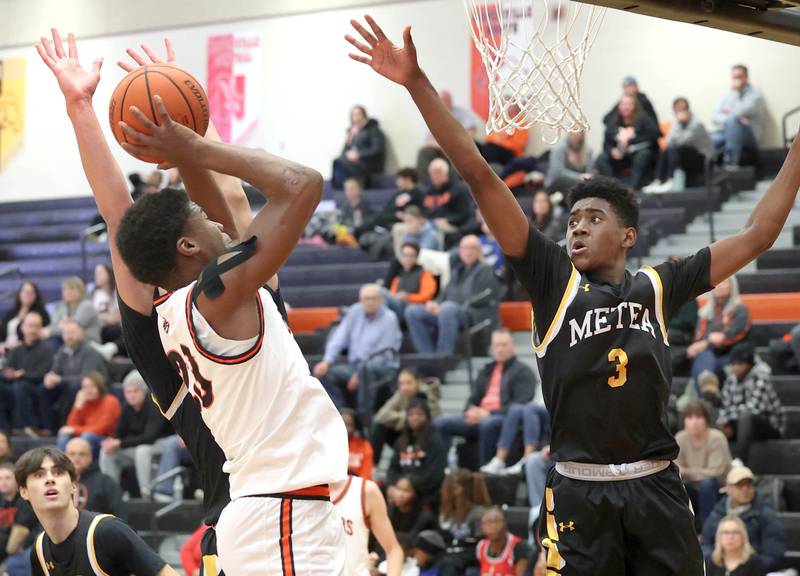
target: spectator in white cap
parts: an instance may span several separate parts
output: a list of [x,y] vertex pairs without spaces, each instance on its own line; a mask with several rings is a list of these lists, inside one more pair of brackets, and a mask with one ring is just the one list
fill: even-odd
[[704,555],[708,559],[715,548],[718,528],[723,518],[733,516],[740,518],[746,527],[749,540],[756,552],[757,556],[767,571],[776,570],[784,554],[786,546],[784,529],[772,505],[755,492],[755,478],[753,472],[745,466],[731,468],[727,476],[725,487],[721,489],[727,496],[719,501],[704,524],[701,543]]

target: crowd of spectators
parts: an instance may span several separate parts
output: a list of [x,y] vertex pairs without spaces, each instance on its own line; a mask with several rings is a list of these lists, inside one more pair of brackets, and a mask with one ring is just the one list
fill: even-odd
[[[322,358],[311,369],[340,411],[348,432],[351,474],[383,480],[392,523],[403,544],[426,574],[479,575],[501,561],[514,573],[545,573],[536,548],[509,532],[504,512],[491,504],[486,477],[525,478],[531,510],[529,528],[535,525],[551,467],[549,417],[537,393],[539,374],[516,356],[512,333],[499,327],[499,303],[510,285],[503,255],[473,204],[468,190],[429,133],[417,155],[417,167],[397,171],[394,192],[382,207],[374,205],[367,189],[381,181],[386,157],[386,136],[362,106],[353,106],[342,152],[333,164],[333,188],[343,190],[344,200],[331,215],[313,219],[305,237],[366,250],[372,258],[390,260],[388,276],[364,287],[328,337]],[[38,529],[8,474],[12,453],[8,434],[54,439],[76,465],[81,508],[126,517],[125,498],[144,495],[168,502],[177,489],[171,479],[152,486],[153,478],[188,461],[188,452],[148,396],[146,383],[136,371],[119,370],[114,363],[125,355],[112,269],[98,264],[89,287],[77,276],[63,280],[61,301],[47,304],[34,282],[23,282],[0,326],[0,353],[4,362],[0,382],[0,522],[0,554],[10,575]],[[709,574],[776,568],[783,553],[783,531],[771,504],[754,493],[755,477],[747,467],[753,442],[782,436],[781,404],[770,381],[771,373],[747,342],[751,322],[734,277],[713,289],[703,305],[689,304],[670,325],[670,341],[684,346],[692,377],[680,414],[678,466],[694,506]],[[726,166],[753,160],[762,128],[763,97],[749,82],[745,66],[732,68],[732,90],[722,100],[708,132],[685,98],[675,98],[670,126],[660,125],[653,105],[631,76],[623,80],[623,93],[606,116],[603,149],[595,154],[582,132],[567,135],[542,158],[526,158],[527,132],[493,135],[477,143],[483,155],[505,179],[522,170],[525,183],[538,183],[528,210],[532,225],[554,241],[563,240],[563,191],[596,173],[615,177],[644,192],[678,191],[698,180],[707,160],[719,156]],[[441,414],[441,382],[400,364],[403,341],[418,354],[455,355],[468,327],[486,324],[491,360],[476,375],[462,413]],[[442,101],[477,139],[479,120],[441,92]],[[137,195],[153,192],[162,185],[160,173],[132,180]],[[787,345],[800,365],[800,325],[787,336]],[[378,469],[387,445],[393,450],[385,474]]]

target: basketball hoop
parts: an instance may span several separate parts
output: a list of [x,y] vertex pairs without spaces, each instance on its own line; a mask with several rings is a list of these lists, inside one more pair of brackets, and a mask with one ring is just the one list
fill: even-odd
[[542,139],[549,144],[555,143],[563,132],[575,132],[588,129],[589,125],[580,103],[580,80],[587,56],[602,23],[605,8],[562,0],[463,0],[475,45],[482,58],[489,80],[489,115],[486,128],[487,133],[503,131],[510,133],[517,129],[527,129],[536,124],[543,125]]

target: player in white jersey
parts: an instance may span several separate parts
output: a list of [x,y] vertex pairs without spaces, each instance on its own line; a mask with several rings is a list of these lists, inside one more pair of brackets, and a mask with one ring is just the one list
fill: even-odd
[[226,234],[180,191],[168,190],[141,198],[127,210],[119,225],[116,240],[123,260],[137,280],[171,290],[156,302],[161,341],[168,358],[175,364],[205,421],[227,458],[223,469],[230,474],[231,502],[223,511],[216,527],[221,566],[227,574],[339,574],[344,564],[341,526],[329,501],[328,485],[346,476],[347,442],[343,423],[320,383],[310,375],[305,359],[268,293],[262,288],[291,253],[321,194],[321,176],[309,169],[258,151],[208,142],[170,120],[159,98],[155,98],[160,117],[158,126],[138,115],[149,136],[122,125],[128,137],[142,147],[125,146],[139,154],[164,158],[174,164],[197,162],[211,170],[237,176],[266,192],[269,201],[249,226],[245,241],[229,248]]
[[347,480],[332,487],[332,501],[340,517],[345,536],[346,562],[344,576],[370,576],[370,567],[373,563],[368,548],[370,532],[374,534],[386,556],[388,576],[401,576],[404,560],[404,554],[389,519],[385,501],[377,485],[372,481],[351,474]]
[[[346,479],[347,441],[343,423],[321,387],[297,361],[300,354],[284,323],[275,318],[275,301],[264,302],[262,284],[275,281],[274,274],[293,249],[321,194],[321,177],[312,170],[265,153],[210,141],[172,122],[158,98],[159,126],[144,119],[149,135],[138,134],[126,126],[129,152],[162,158],[179,169],[188,190],[217,222],[213,222],[182,191],[170,190],[148,196],[134,206],[124,178],[102,132],[91,101],[100,78],[101,58],[88,71],[79,64],[76,41],[70,33],[66,50],[56,29],[52,31],[53,41],[43,38],[36,50],[58,80],[75,133],[83,166],[100,212],[108,226],[112,258],[120,300],[146,320],[152,318],[166,333],[165,320],[154,313],[153,296],[156,286],[173,291],[157,303],[164,305],[174,291],[197,284],[202,290],[195,302],[202,327],[197,340],[214,356],[237,355],[236,346],[252,343],[261,353],[218,360],[220,365],[240,368],[237,378],[230,372],[203,372],[208,366],[191,338],[179,344],[170,356],[185,384],[165,412],[172,413],[189,394],[205,419],[217,393],[217,408],[234,397],[219,390],[243,389],[241,404],[227,406],[227,410],[257,431],[247,437],[253,443],[258,433],[269,437],[269,441],[255,444],[263,453],[264,470],[257,471],[257,461],[242,443],[222,447],[228,464],[236,471],[239,498],[227,507],[217,527],[220,532],[225,520],[225,544],[219,543],[221,562],[229,574],[341,574],[344,565],[343,530],[328,497],[328,483]],[[252,219],[239,179],[249,181],[268,196],[268,207]],[[280,402],[265,403],[262,387],[279,392]],[[248,241],[225,251],[230,239],[221,228]],[[187,437],[190,427],[183,433],[188,446],[201,441]],[[228,339],[233,352],[214,338]],[[303,429],[294,425],[294,420],[308,423]],[[265,361],[280,358],[280,367]],[[263,482],[251,480],[258,473]]]

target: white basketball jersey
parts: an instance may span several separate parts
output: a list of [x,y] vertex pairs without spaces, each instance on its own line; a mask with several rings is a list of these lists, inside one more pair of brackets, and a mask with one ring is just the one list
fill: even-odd
[[369,576],[369,555],[368,544],[370,532],[365,508],[366,488],[366,481],[358,476],[349,476],[342,492],[335,498],[333,502],[337,511],[341,517],[345,535],[346,553],[345,576]]
[[225,454],[224,471],[230,474],[230,495],[232,499],[247,496],[281,493],[345,480],[347,474],[348,452],[347,434],[342,419],[319,381],[310,375],[307,363],[269,293],[263,289],[258,290],[258,312],[261,318],[261,330],[258,336],[245,342],[228,340],[217,335],[195,307],[191,298],[195,282],[156,301],[160,336],[165,353],[181,374],[186,387],[200,408],[203,419]]

